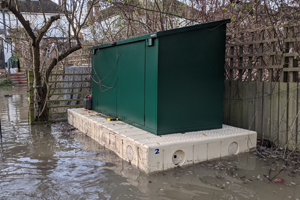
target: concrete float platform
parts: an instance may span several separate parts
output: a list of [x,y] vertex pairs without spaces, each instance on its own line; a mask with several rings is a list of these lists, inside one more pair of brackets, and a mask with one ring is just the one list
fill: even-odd
[[75,127],[95,140],[102,145],[110,149],[123,159],[134,165],[141,170],[147,173],[151,173],[165,170],[173,168],[177,166],[183,166],[201,162],[216,158],[232,155],[248,151],[252,148],[256,147],[257,133],[252,131],[225,125],[220,129],[181,133],[171,134],[159,136],[150,133],[120,121],[109,121],[102,115],[94,111],[78,108],[78,109],[68,109],[68,122]]

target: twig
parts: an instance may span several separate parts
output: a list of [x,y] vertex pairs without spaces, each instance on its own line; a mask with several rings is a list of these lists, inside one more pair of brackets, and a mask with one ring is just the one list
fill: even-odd
[[269,183],[275,179],[285,168],[284,166],[277,174],[270,179],[269,179],[268,183]]

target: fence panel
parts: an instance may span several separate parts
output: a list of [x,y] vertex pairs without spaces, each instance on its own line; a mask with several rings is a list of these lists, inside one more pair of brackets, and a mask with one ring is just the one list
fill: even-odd
[[[65,73],[62,71],[56,71],[51,74],[48,84],[49,84],[49,90],[47,104],[48,102],[48,115],[49,117],[47,122],[56,122],[67,121],[67,109],[72,108],[78,108],[83,107],[83,100],[85,95],[91,94],[92,89],[91,84],[90,74],[85,72],[86,73]],[[32,124],[41,123],[35,121],[35,109],[34,105],[37,105],[34,98],[33,77],[33,72],[29,70],[28,75],[29,98],[30,104],[29,109],[30,123]]]
[[49,83],[51,84],[50,97],[48,101],[49,115],[49,122],[66,121],[67,119],[67,108],[74,108],[83,107],[83,100],[86,95],[91,94],[91,82],[90,75],[83,70],[78,70],[76,67],[76,70],[67,68],[64,73],[60,72],[52,73]]
[[277,27],[265,27],[260,29],[244,30],[237,34],[233,35],[229,35],[226,46],[225,77],[224,123],[257,131],[259,138],[269,139],[277,145],[283,146],[289,149],[299,149],[300,145],[300,122],[299,118],[300,108],[300,89],[299,85],[300,77],[300,55],[299,51],[300,41],[295,31],[300,28],[299,24],[287,24]]
[[260,82],[262,81],[251,82],[225,81],[225,91],[226,91],[224,103],[225,108],[224,111],[224,123],[230,125],[253,130],[257,131],[258,137],[270,140],[276,144],[282,146],[286,145],[290,149],[296,149],[299,145],[299,124],[300,126],[299,117],[300,110],[299,97],[299,83],[267,82]]

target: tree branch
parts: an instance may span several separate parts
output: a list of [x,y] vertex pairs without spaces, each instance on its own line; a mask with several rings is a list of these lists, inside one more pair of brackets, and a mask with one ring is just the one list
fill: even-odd
[[56,16],[51,16],[50,18],[40,30],[38,34],[36,39],[36,43],[39,44],[44,35],[48,30],[54,21],[58,20],[59,18],[60,20],[60,15],[54,15]]
[[192,21],[193,22],[199,23],[203,23],[203,22],[196,18],[195,19],[184,17],[186,16],[183,16],[171,13],[165,12],[160,10],[158,11],[159,10],[150,9],[135,5],[131,5],[126,3],[125,4],[117,2],[110,2],[110,4],[115,5],[121,5],[118,7],[127,6],[128,6],[136,8],[147,11],[156,12],[156,13],[168,15],[176,17],[183,19]]
[[32,30],[28,21],[26,20],[25,19],[21,13],[17,10],[15,6],[10,3],[9,5],[7,2],[8,1],[2,1],[1,4],[0,3],[2,9],[5,8],[6,8],[12,12],[17,18],[21,23],[26,31],[30,38],[34,41],[36,37],[35,36]]
[[65,58],[72,53],[82,48],[81,44],[80,43],[78,44],[77,45],[73,47],[68,49],[68,50],[57,57],[52,59],[52,60],[46,72],[45,76],[45,80],[48,81],[50,74],[53,69],[57,64],[57,63]]
[[41,0],[39,0],[40,9],[41,9],[44,19],[45,23],[47,20],[46,19],[45,12],[44,12],[41,4]]

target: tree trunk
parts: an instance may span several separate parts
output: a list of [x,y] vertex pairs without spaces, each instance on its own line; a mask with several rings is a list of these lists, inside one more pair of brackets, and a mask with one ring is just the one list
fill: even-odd
[[39,107],[39,116],[37,116],[37,121],[47,121],[49,120],[49,116],[47,115],[49,115],[47,101],[48,100],[47,93],[47,86],[44,84],[45,85],[37,90],[38,92],[39,99],[38,103]]
[[[32,25],[30,21],[24,18],[23,14],[19,10],[17,0],[14,4],[11,0],[2,0],[0,3],[0,8],[7,9],[13,13],[17,20],[17,22],[21,23],[25,31],[28,35],[30,39],[30,43],[32,46],[31,50],[33,63],[32,64],[34,77],[35,101],[38,105],[38,112],[37,121],[48,121],[48,104],[47,106],[48,98],[48,82],[51,72],[58,62],[64,59],[69,55],[74,52],[82,48],[80,41],[79,34],[81,29],[85,26],[90,12],[92,12],[95,1],[88,1],[92,3],[86,17],[82,20],[81,15],[77,21],[81,23],[74,25],[74,19],[76,22],[76,17],[75,10],[80,10],[80,14],[82,14],[83,7],[77,9],[74,5],[78,5],[76,1],[71,3],[73,12],[67,10],[67,1],[62,0],[62,10],[65,16],[69,23],[69,40],[70,45],[68,49],[64,53],[60,54],[57,58],[53,58],[48,67],[43,70],[41,69],[40,56],[40,43],[46,33],[54,22],[60,19],[60,15],[54,15],[47,19],[45,18],[45,14],[42,10],[42,14],[44,15],[44,25],[41,27],[34,27],[34,29],[30,26]],[[71,44],[71,38],[76,39],[77,45],[72,47]],[[70,32],[71,28],[73,30],[73,34],[71,36]],[[80,5],[85,6],[85,3]]]
[[36,90],[36,99],[38,103],[38,115],[36,120],[39,121],[48,121],[48,116],[47,99],[47,86],[46,84],[42,82],[42,76],[40,70],[40,51],[39,44],[35,44],[37,45],[33,45],[32,49],[33,61],[34,82],[34,86]]

